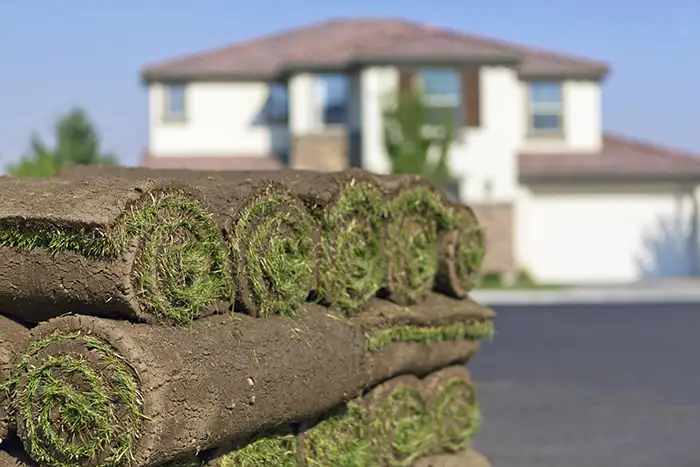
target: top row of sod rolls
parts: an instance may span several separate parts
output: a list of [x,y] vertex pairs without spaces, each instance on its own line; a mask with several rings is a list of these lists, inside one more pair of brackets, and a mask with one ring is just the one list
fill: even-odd
[[54,180],[1,179],[0,184],[0,255],[5,262],[0,278],[0,310],[32,322],[71,312],[183,325],[199,317],[226,308],[234,301],[252,315],[291,314],[302,305],[312,291],[320,301],[353,313],[378,292],[398,302],[416,302],[432,288],[454,296],[463,296],[471,285],[484,251],[476,221],[469,209],[441,202],[441,194],[417,177],[378,177],[356,170],[329,174],[296,171],[211,173],[117,168],[83,168],[65,172]]

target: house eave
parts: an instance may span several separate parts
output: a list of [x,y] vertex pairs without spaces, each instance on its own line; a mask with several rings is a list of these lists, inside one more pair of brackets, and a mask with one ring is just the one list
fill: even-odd
[[523,185],[538,184],[584,183],[668,183],[666,182],[700,184],[700,172],[684,172],[682,173],[663,173],[641,174],[619,173],[595,173],[591,174],[587,173],[557,174],[520,174],[519,181]]

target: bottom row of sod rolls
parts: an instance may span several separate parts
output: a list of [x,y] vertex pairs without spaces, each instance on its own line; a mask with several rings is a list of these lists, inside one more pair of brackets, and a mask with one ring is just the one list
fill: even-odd
[[418,459],[433,455],[448,453],[461,453],[469,447],[480,426],[481,418],[474,387],[467,371],[463,366],[451,366],[432,373],[421,380],[414,376],[399,376],[381,384],[362,396],[330,411],[321,418],[308,423],[298,435],[289,434],[260,439],[222,459],[221,467],[255,467],[265,462],[278,467],[327,467],[331,466],[346,467],[370,466],[379,467],[410,466]]
[[[429,307],[404,311],[404,317],[400,329],[422,327],[422,332],[394,333],[376,327],[376,321],[402,312],[403,308],[377,298],[367,314],[377,316],[373,323],[331,315],[323,306],[308,304],[292,324],[287,317],[271,316],[264,321],[248,315],[216,315],[195,321],[189,328],[150,325],[86,316],[69,316],[52,319],[32,329],[30,346],[16,358],[18,363],[2,389],[11,398],[7,410],[27,453],[40,464],[58,467],[144,465],[158,464],[247,439],[271,427],[298,422],[324,413],[386,379],[419,368],[439,368],[457,361],[466,363],[476,351],[479,340],[491,337],[490,312],[477,310],[473,303],[434,296]],[[416,350],[410,361],[388,360],[389,352],[402,346]],[[443,310],[446,314],[431,329],[429,309]],[[457,335],[447,330],[457,326],[463,330]]]

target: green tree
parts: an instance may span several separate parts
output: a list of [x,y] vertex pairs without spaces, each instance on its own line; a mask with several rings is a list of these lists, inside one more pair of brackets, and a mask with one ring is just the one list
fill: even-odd
[[[384,112],[384,136],[385,148],[389,156],[391,167],[391,172],[397,174],[419,174],[440,185],[450,180],[451,176],[448,165],[448,156],[454,133],[454,125],[451,111],[447,110],[440,119],[442,123],[436,127],[428,128],[428,110],[421,92],[417,90],[401,94],[396,104],[387,106]],[[433,148],[437,149],[437,160],[431,162],[430,153]],[[426,129],[435,130],[429,133]]]
[[22,156],[18,162],[7,166],[6,170],[9,175],[20,177],[50,177],[63,168],[73,165],[117,164],[117,159],[115,155],[102,152],[100,146],[101,140],[94,123],[81,108],[75,108],[57,119],[54,129],[56,143],[54,148],[49,148],[38,135],[33,134],[30,141],[30,148],[28,153]]

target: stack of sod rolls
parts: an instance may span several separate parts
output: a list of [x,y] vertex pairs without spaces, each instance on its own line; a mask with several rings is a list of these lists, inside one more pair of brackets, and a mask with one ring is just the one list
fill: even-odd
[[[401,415],[378,416],[365,393],[400,375],[413,375],[428,414],[423,429],[431,440],[440,429],[432,392],[453,364],[466,364],[493,333],[493,311],[467,298],[484,251],[476,220],[468,208],[450,203],[438,191],[417,177],[381,177],[357,170],[329,173],[295,171],[210,173],[97,167],[75,169],[49,179],[0,178],[0,348],[0,451],[0,464],[67,467],[187,465],[223,459],[231,465],[286,465],[278,453],[255,446],[284,446],[301,465],[326,465],[304,453],[328,456],[318,444],[330,440],[320,426],[341,411],[362,411],[359,440],[384,439],[381,449],[372,450],[365,465],[402,465],[468,449],[468,441],[452,447],[434,442],[414,456],[387,451],[387,439],[396,437]],[[473,417],[454,430],[477,431]],[[379,430],[376,420],[398,425]],[[467,405],[476,410],[472,388]]]

